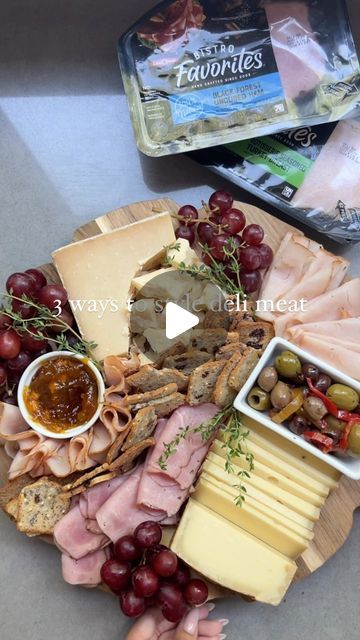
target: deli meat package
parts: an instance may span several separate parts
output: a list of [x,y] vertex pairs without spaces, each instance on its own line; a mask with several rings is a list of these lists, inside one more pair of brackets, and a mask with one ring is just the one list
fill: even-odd
[[344,120],[311,127],[303,127],[208,149],[196,151],[189,154],[192,158],[285,212],[289,215],[325,234],[337,242],[360,241],[360,118]]
[[141,151],[153,157],[208,147],[272,133],[285,129],[333,121],[355,114],[359,100],[360,70],[344,0],[166,0],[137,22],[121,39],[119,45],[119,59],[137,142]]

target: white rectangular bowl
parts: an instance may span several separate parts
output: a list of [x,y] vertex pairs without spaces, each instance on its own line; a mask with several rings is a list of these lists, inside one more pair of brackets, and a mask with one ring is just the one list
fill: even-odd
[[273,365],[276,357],[284,350],[289,350],[298,355],[302,363],[309,362],[315,365],[323,372],[329,375],[333,381],[350,386],[360,394],[360,383],[291,343],[281,338],[276,337],[271,340],[255,368],[235,399],[234,404],[236,409],[297,445],[354,480],[360,480],[360,457],[354,457],[344,454],[325,454],[316,447],[299,436],[293,433],[285,426],[274,423],[266,413],[251,408],[247,402],[247,397],[252,388],[256,385],[260,373],[264,367]]

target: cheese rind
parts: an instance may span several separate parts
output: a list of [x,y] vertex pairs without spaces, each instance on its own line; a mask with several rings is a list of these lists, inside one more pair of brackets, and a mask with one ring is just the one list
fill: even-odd
[[255,508],[245,499],[241,506],[236,504],[233,497],[204,475],[199,480],[192,498],[214,511],[231,522],[239,526],[249,533],[266,543],[273,548],[287,556],[294,559],[298,557],[308,547],[308,540],[297,534],[270,517],[266,516]]
[[[87,340],[94,341],[98,346],[93,352],[100,361],[106,356],[127,353],[129,345],[129,334],[128,325],[129,315],[127,304],[132,279],[142,265],[161,252],[163,247],[174,242],[175,238],[171,216],[166,212],[103,234],[60,248],[52,254],[54,262],[63,284],[67,291],[69,300],[85,302],[81,310],[78,304],[72,306],[73,312],[83,337]],[[104,305],[108,301],[105,311],[101,306],[101,301]]]
[[294,562],[219,515],[190,498],[170,547],[180,558],[209,579],[230,589],[254,598],[258,601],[274,605],[279,605],[295,574],[297,567]]

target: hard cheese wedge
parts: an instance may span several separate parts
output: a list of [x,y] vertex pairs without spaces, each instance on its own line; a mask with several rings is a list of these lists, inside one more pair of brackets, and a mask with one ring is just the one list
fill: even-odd
[[193,499],[190,499],[175,534],[171,548],[178,556],[209,579],[232,590],[252,597],[261,602],[276,605],[280,603],[292,580],[297,568],[296,563],[270,547],[266,544]]
[[128,320],[127,301],[133,276],[155,255],[163,251],[163,247],[173,243],[175,238],[171,217],[167,212],[143,220],[116,230],[63,247],[53,253],[53,259],[63,284],[67,291],[69,299],[73,301],[72,308],[81,332],[85,338],[96,343],[95,355],[101,361],[105,356],[128,353]]
[[235,504],[234,497],[222,489],[212,481],[207,479],[204,473],[199,480],[192,498],[245,530],[285,555],[291,558],[296,558],[308,547],[308,540],[295,533],[269,516],[266,516],[251,505],[245,500],[241,506]]
[[[242,478],[242,483],[245,487],[252,486],[254,487],[264,494],[266,494],[287,507],[310,520],[315,521],[319,518],[320,513],[320,509],[312,504],[277,486],[251,473],[249,478]],[[224,469],[224,463],[223,458],[210,451],[204,464],[204,470],[211,469],[212,465],[216,465]]]
[[[295,469],[292,479],[282,474],[282,467],[281,463],[277,465],[277,469],[267,464],[266,452],[263,452],[255,443],[248,444],[248,449],[254,456],[254,468],[251,473],[260,477],[272,484],[293,494],[305,500],[318,507],[323,505],[325,498],[322,493],[320,495],[304,487],[301,481],[300,473]],[[222,443],[216,440],[212,446],[212,451],[225,459],[226,452],[222,445]],[[249,465],[246,461],[244,456],[233,458],[233,464],[236,466],[249,471]],[[327,487],[323,487],[327,495],[329,491]]]

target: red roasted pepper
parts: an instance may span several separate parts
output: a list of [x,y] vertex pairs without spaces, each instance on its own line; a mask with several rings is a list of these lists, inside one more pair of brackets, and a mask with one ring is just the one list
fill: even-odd
[[334,450],[334,443],[332,438],[318,431],[307,431],[302,434],[307,439],[312,443],[319,446],[319,447],[324,453],[328,453]]

